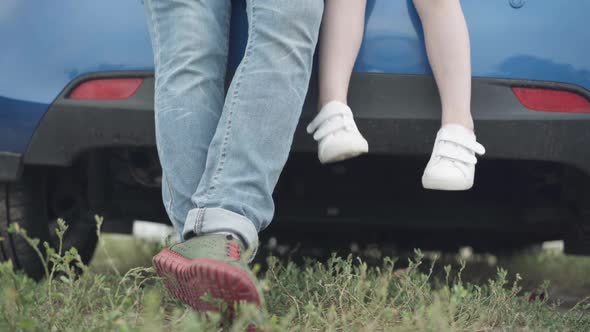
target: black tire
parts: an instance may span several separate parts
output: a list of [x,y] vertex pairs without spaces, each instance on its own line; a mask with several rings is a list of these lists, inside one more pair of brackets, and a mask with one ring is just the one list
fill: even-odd
[[[34,249],[19,235],[8,233],[8,227],[13,223],[18,223],[21,228],[25,229],[30,237],[39,239],[41,243],[47,241],[52,247],[57,248],[58,242],[55,232],[55,218],[49,217],[48,198],[46,176],[42,173],[26,174],[20,182],[14,183],[0,183],[0,235],[4,240],[0,242],[0,261],[11,260],[15,269],[23,271],[33,279],[38,280],[44,278],[44,270],[40,259]],[[87,213],[77,213],[77,219],[70,218],[65,220],[69,227],[64,238],[64,249],[77,248],[84,263],[89,263],[96,247],[97,240],[95,228],[91,226],[91,216]],[[45,254],[42,245],[40,245],[41,254]]]

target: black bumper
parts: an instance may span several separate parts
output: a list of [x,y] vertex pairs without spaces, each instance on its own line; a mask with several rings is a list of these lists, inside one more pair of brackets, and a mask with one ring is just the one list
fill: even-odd
[[[37,129],[22,161],[26,165],[43,165],[66,166],[71,164],[80,154],[93,149],[108,147],[129,147],[154,146],[155,142],[153,114],[153,73],[104,73],[83,78],[71,84],[48,111]],[[473,84],[473,96],[472,107],[479,141],[486,146],[487,152],[486,158],[518,160],[549,161],[571,165],[590,175],[590,114],[571,114],[530,111],[521,105],[511,90],[511,86],[530,86],[571,90],[590,98],[590,92],[573,86],[564,86],[549,82],[517,81],[475,78]],[[358,125],[370,144],[370,153],[398,155],[426,155],[430,153],[434,137],[440,121],[440,103],[433,77],[377,74],[354,74],[352,79],[349,101],[355,113]],[[144,83],[133,97],[124,101],[98,102],[78,101],[66,98],[71,89],[84,80],[101,77],[118,77],[136,76],[145,77]],[[296,133],[294,145],[294,151],[316,151],[316,144],[304,131],[305,126],[312,118],[316,109],[316,86],[312,83],[300,125]],[[10,174],[16,178],[19,172],[5,173],[0,180],[9,180]],[[0,169],[5,169],[4,160],[0,155]],[[14,159],[8,157],[10,163],[14,163]]]
[[22,171],[22,155],[14,153],[6,152],[0,152],[0,182],[12,181],[19,178]]

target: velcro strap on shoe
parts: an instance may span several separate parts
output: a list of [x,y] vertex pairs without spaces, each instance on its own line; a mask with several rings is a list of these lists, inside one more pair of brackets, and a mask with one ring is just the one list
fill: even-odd
[[477,158],[474,156],[473,152],[461,146],[452,146],[453,143],[443,143],[436,149],[436,155],[440,157],[454,160],[469,164],[475,165],[477,162]]
[[320,141],[325,137],[338,131],[346,129],[355,127],[355,124],[352,118],[346,117],[340,117],[338,118],[333,118],[333,120],[325,123],[314,133],[313,137],[316,141]]
[[475,140],[467,137],[454,134],[448,131],[441,131],[437,138],[438,140],[455,143],[479,155],[485,155],[485,148],[479,143]]
[[314,119],[307,127],[307,132],[310,134],[314,132],[320,128],[323,123],[335,117],[348,117],[352,118],[353,116],[352,112],[349,107],[343,104],[337,104],[331,105],[331,103],[323,108]]

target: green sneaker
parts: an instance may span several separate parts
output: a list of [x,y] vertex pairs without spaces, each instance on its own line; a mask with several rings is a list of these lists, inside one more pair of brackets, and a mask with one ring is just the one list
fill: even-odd
[[243,254],[244,249],[242,243],[232,235],[212,234],[192,238],[184,242],[163,250],[153,258],[153,263],[159,276],[162,277],[167,288],[172,294],[198,311],[219,311],[219,306],[203,297],[207,294],[226,303],[230,309],[236,304],[242,302],[254,303],[258,305],[262,305],[262,299]]

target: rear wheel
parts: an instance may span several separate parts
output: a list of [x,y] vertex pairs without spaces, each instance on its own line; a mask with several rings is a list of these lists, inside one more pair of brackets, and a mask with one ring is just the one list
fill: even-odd
[[[69,227],[63,239],[63,246],[65,250],[76,246],[84,263],[88,263],[92,257],[96,246],[97,240],[94,223],[91,215],[75,191],[59,190],[48,186],[49,178],[44,172],[27,173],[18,183],[8,183],[0,184],[0,235],[3,239],[0,243],[0,260],[5,261],[10,260],[16,269],[21,270],[34,279],[38,280],[43,277],[43,267],[37,253],[21,236],[9,233],[8,229],[11,224],[18,223],[21,228],[25,229],[31,238],[38,238],[42,243],[46,241],[54,248],[58,247],[59,241],[55,232],[57,217],[64,218]],[[42,244],[39,249],[44,254]],[[55,182],[56,177],[51,177]]]

